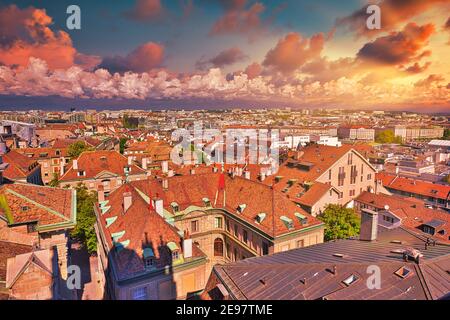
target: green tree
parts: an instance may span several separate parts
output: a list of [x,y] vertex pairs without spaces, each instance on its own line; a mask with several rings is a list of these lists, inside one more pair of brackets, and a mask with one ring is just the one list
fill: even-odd
[[445,128],[444,133],[443,139],[446,140],[450,140],[450,129],[446,129]]
[[120,145],[120,153],[122,154],[124,153],[126,144],[128,140],[127,138],[120,138],[119,147]]
[[58,178],[58,174],[57,173],[53,173],[53,179],[49,182],[49,186],[52,187],[58,187],[60,183]]
[[82,153],[86,151],[90,151],[93,149],[89,147],[82,141],[78,141],[68,146],[68,156],[72,158],[78,158],[81,154]]
[[397,136],[395,136],[394,131],[389,129],[380,132],[376,134],[375,141],[378,143],[401,143],[402,141],[401,137]]
[[450,183],[450,174],[448,175],[444,178],[444,182],[448,183],[449,185]]
[[333,204],[329,204],[326,208],[322,214],[318,216],[321,221],[325,223],[325,241],[328,241],[338,239],[345,239],[354,236],[358,235],[360,230],[360,220],[353,209],[345,208],[342,206]]
[[97,195],[93,192],[89,192],[87,188],[81,183],[76,187],[77,195],[77,222],[76,227],[72,230],[71,235],[72,237],[77,239],[84,245],[89,253],[94,253],[97,249],[97,239],[94,227],[96,220],[94,209],[94,205],[97,201]]

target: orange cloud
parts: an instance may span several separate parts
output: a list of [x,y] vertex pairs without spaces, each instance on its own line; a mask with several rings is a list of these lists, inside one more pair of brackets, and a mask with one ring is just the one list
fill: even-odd
[[105,68],[113,72],[120,72],[120,73],[129,71],[138,72],[147,72],[159,66],[163,63],[165,55],[165,47],[159,43],[149,42],[138,47],[125,57],[119,56],[105,58],[100,67]]
[[417,87],[429,87],[430,85],[444,81],[445,79],[442,75],[436,74],[432,74],[427,77],[423,79],[418,81],[414,84],[416,88]]
[[159,18],[163,14],[164,10],[162,5],[161,0],[137,0],[133,8],[130,10],[124,13],[125,17],[134,20],[144,22],[153,20]]
[[253,4],[247,10],[246,7],[247,0],[234,0],[232,1],[221,1],[225,7],[225,13],[213,26],[210,34],[214,35],[232,33],[246,33],[255,34],[260,32],[262,27],[262,21],[260,16],[266,9],[264,5],[258,2]]
[[325,40],[323,33],[315,34],[309,39],[302,38],[302,36],[298,33],[290,33],[279,41],[275,47],[268,52],[263,63],[264,66],[280,72],[284,74],[288,74],[291,73],[302,66],[307,62],[315,58],[319,57],[323,49]]
[[410,23],[405,26],[403,30],[398,32],[391,32],[389,35],[380,37],[373,41],[364,45],[359,51],[357,56],[362,60],[379,64],[390,65],[405,64],[419,60],[425,56],[430,55],[430,51],[421,51],[427,44],[430,36],[434,33],[435,29],[433,24],[428,24],[420,26],[414,23]]
[[[31,57],[38,58],[46,61],[50,69],[66,69],[74,65],[76,58],[79,54],[72,44],[71,38],[67,33],[62,31],[54,32],[49,27],[53,22],[52,18],[46,14],[46,10],[37,9],[30,7],[25,9],[21,9],[14,5],[0,9],[0,63],[11,66],[16,66],[25,67],[28,63]],[[91,66],[95,57],[90,57]],[[88,56],[84,56],[84,60],[88,59]]]
[[366,11],[368,6],[367,5],[348,16],[343,18],[337,19],[336,24],[338,26],[344,26],[351,30],[356,32],[357,35],[374,35],[381,32],[390,31],[397,27],[400,23],[405,22],[418,15],[437,5],[448,6],[448,0],[384,0],[380,2],[372,2],[378,4],[381,10],[381,29],[369,30],[366,26],[366,21],[369,16]]
[[253,63],[248,66],[247,67],[244,72],[250,80],[254,79],[261,75],[262,71],[262,66],[258,63]]

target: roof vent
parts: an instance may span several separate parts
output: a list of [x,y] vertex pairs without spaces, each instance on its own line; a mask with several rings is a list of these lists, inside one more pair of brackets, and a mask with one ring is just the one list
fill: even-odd
[[350,286],[351,285],[359,280],[359,277],[354,274],[350,275],[349,277],[342,281],[346,286]]
[[404,279],[411,275],[412,273],[412,271],[408,268],[405,266],[403,266],[394,273],[395,274],[401,278]]

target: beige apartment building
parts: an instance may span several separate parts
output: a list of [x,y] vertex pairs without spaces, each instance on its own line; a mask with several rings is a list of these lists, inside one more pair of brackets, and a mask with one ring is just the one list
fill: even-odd
[[342,126],[338,128],[337,133],[337,134],[340,139],[355,140],[370,141],[374,141],[375,137],[375,129],[362,126],[359,126],[353,125],[351,126]]
[[[134,181],[121,187],[103,199],[101,190],[99,196],[100,204],[96,207],[97,217],[97,231],[99,235],[99,271],[104,273],[104,282],[111,299],[179,299],[189,297],[203,290],[212,268],[216,264],[223,264],[248,258],[276,253],[323,242],[324,224],[296,205],[281,193],[259,182],[218,173],[208,173],[189,176],[177,176],[160,180]],[[124,269],[123,257],[133,258],[130,268]],[[172,254],[172,261],[165,261],[162,257]],[[145,267],[149,258],[153,259],[150,266]]]
[[128,181],[144,180],[148,177],[146,171],[135,165],[131,157],[127,158],[116,151],[89,151],[81,154],[78,159],[73,159],[67,171],[60,177],[59,182],[62,187],[75,187],[80,183],[84,184],[90,191],[97,191],[100,185],[106,194],[108,194]]
[[363,192],[374,190],[376,169],[359,153],[349,145],[338,147],[319,145],[310,145],[291,155],[280,167],[277,172],[273,172],[268,178],[262,173],[259,178],[263,183],[271,186],[285,194],[294,202],[298,204],[309,213],[315,216],[320,214],[328,204],[338,204],[345,205],[357,197]]
[[420,139],[431,139],[442,138],[444,134],[444,128],[436,126],[418,127],[398,126],[394,126],[394,132],[395,136],[400,136],[404,141],[408,141]]

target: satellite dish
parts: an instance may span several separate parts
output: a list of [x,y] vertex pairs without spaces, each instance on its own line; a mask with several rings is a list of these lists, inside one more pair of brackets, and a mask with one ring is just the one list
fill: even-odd
[[390,208],[389,205],[385,205],[384,208],[387,212]]

